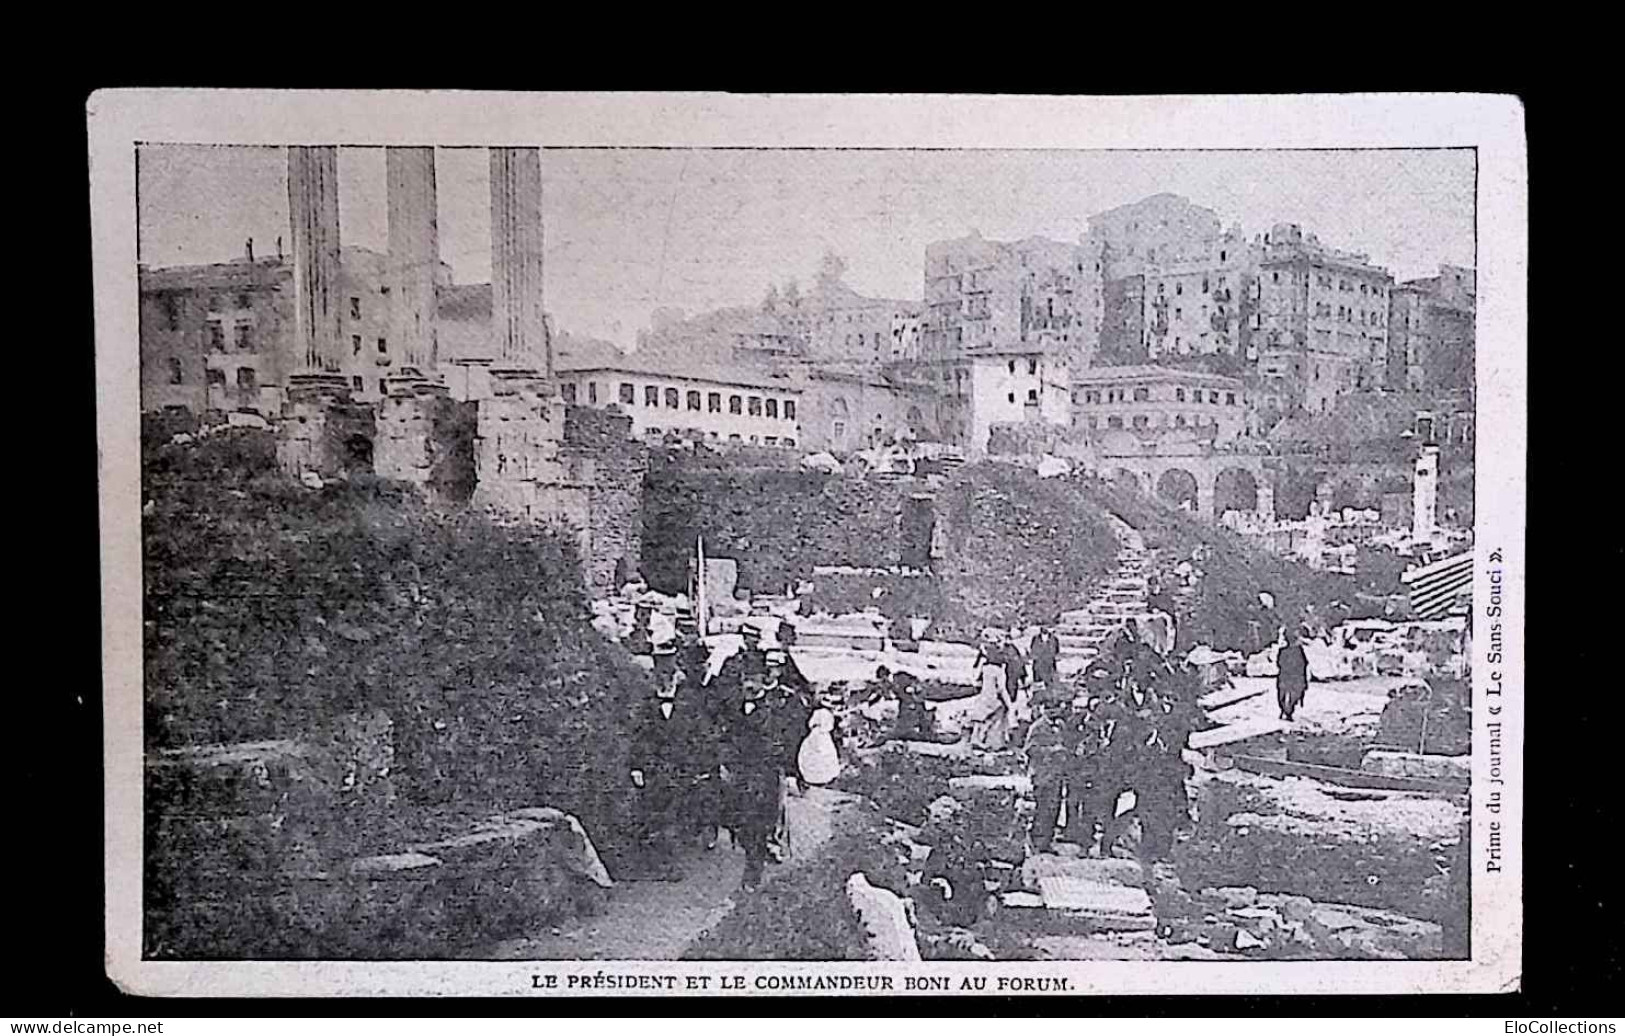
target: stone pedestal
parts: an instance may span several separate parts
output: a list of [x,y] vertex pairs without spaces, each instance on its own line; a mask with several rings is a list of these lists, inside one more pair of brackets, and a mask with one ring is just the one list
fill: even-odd
[[380,477],[410,482],[435,502],[456,503],[468,501],[474,486],[476,417],[473,404],[455,402],[446,387],[410,372],[387,382],[388,393],[379,405],[374,469]]
[[477,484],[473,496],[475,505],[507,518],[524,521],[571,520],[585,527],[585,488],[570,482],[559,453],[564,437],[566,407],[549,382],[534,371],[519,369],[492,370],[490,395],[478,401],[474,452]]
[[345,379],[338,374],[304,373],[290,377],[283,411],[276,428],[278,465],[286,474],[298,478],[310,472],[324,479],[372,472],[375,417],[372,408],[353,402]]

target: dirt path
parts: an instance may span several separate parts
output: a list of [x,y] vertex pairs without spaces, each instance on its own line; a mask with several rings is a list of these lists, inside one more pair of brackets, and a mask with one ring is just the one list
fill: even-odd
[[[697,938],[729,913],[739,895],[745,856],[725,837],[714,851],[697,850],[682,861],[684,877],[678,881],[618,880],[603,915],[575,920],[536,935],[507,940],[469,954],[474,959],[556,960],[675,960]],[[843,796],[838,792],[811,787],[803,797],[789,797],[786,818],[790,829],[791,856],[783,865],[768,867],[763,882],[771,883],[788,870],[815,857],[832,835],[831,815]]]

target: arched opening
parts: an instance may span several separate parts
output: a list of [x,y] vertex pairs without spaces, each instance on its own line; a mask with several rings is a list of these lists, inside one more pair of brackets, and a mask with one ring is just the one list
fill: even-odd
[[1214,513],[1221,517],[1228,511],[1255,512],[1258,505],[1258,483],[1252,472],[1244,468],[1228,468],[1220,472],[1216,479],[1214,499]]
[[1195,508],[1197,504],[1198,486],[1195,476],[1182,469],[1170,468],[1159,477],[1156,484],[1156,494],[1159,499],[1177,508]]
[[344,462],[347,473],[369,473],[373,471],[373,441],[365,435],[356,434],[349,437],[344,443]]

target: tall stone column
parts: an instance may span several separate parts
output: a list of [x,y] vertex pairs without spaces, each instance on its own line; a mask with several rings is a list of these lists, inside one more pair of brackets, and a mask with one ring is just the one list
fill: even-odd
[[432,147],[387,147],[386,162],[391,337],[399,352],[402,375],[435,375],[438,365],[438,346],[436,326],[436,283],[439,260],[435,159]]
[[316,475],[323,479],[371,469],[374,416],[370,407],[353,405],[342,369],[340,227],[336,148],[332,146],[288,147],[288,193],[294,279],[294,331],[283,412],[277,428],[277,452],[280,468],[294,476]]
[[506,148],[490,150],[490,188],[493,310],[491,331],[493,356],[490,394],[479,402],[476,449],[477,484],[475,502],[499,514],[527,521],[564,520],[582,531],[588,521],[586,485],[570,478],[560,457],[566,409],[552,382],[552,355],[543,313],[541,178],[541,154],[538,148]]
[[337,376],[342,386],[341,365],[340,301],[341,289],[339,198],[335,147],[288,147],[288,186],[295,289],[295,356],[288,366],[295,376]]
[[1425,446],[1416,462],[1413,483],[1413,519],[1412,540],[1414,544],[1431,544],[1437,532],[1437,502],[1439,451],[1437,446]]
[[553,358],[543,314],[543,253],[541,152],[536,148],[502,148],[490,150],[490,181],[492,241],[493,328],[499,369],[536,371],[549,380],[553,375]]
[[472,409],[453,401],[439,373],[437,328],[437,279],[439,260],[435,158],[431,147],[385,149],[389,251],[387,280],[390,289],[389,324],[400,365],[387,380],[388,393],[378,406],[375,469],[379,476],[411,483],[436,500],[461,503],[472,489],[476,427]]

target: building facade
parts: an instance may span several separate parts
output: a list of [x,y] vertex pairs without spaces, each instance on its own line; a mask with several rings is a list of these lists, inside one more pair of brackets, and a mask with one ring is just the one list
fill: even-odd
[[939,395],[931,385],[904,381],[880,373],[809,368],[801,378],[803,446],[810,451],[827,451],[838,455],[900,441],[940,441],[942,426]]
[[[143,410],[181,407],[196,413],[246,411],[269,417],[280,412],[288,376],[295,371],[293,262],[288,258],[244,259],[227,263],[139,269],[139,326]],[[341,373],[357,402],[376,402],[386,395],[385,381],[396,369],[399,350],[391,345],[390,271],[383,254],[347,246],[341,250],[338,328]],[[439,278],[444,292],[450,284],[451,269],[441,264]],[[481,338],[489,333],[489,285],[485,285],[486,319]]]
[[990,349],[927,365],[924,369],[937,385],[942,441],[961,448],[972,458],[985,457],[994,425],[1043,423],[1059,428],[1071,427],[1069,383],[1070,370],[1063,355],[1039,345],[1022,348]]
[[720,370],[693,366],[675,371],[638,363],[633,357],[573,357],[566,351],[559,354],[556,378],[565,404],[615,410],[631,418],[631,433],[638,438],[659,438],[671,433],[697,441],[800,448],[803,389],[790,380],[736,370]]
[[1390,387],[1433,394],[1471,393],[1475,385],[1476,339],[1476,271],[1463,267],[1441,266],[1439,275],[1403,283],[1393,289],[1389,314],[1390,334],[1386,376]]
[[989,241],[974,232],[967,237],[926,246],[924,277],[925,307],[920,330],[920,358],[936,364],[967,353],[1013,348],[1042,347],[1061,357],[1070,366],[1087,366],[1098,347],[1102,316],[1103,292],[1096,251],[1085,245],[1074,245],[1035,237],[1016,242]]
[[1257,357],[1260,406],[1282,413],[1301,408],[1315,414],[1329,412],[1338,396],[1349,391],[1384,387],[1387,375],[1389,304],[1393,281],[1387,270],[1371,264],[1366,255],[1328,249],[1295,224],[1277,224],[1260,242],[1257,274],[1252,283],[1253,310],[1247,322],[1248,354]]
[[1191,371],[1145,365],[1099,367],[1078,373],[1072,379],[1071,410],[1073,425],[1097,433],[1122,430],[1149,433],[1188,431],[1217,443],[1231,442],[1247,434],[1248,399],[1242,379]]

